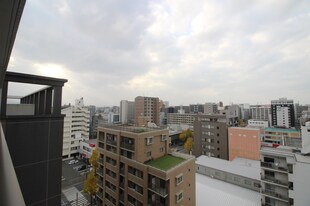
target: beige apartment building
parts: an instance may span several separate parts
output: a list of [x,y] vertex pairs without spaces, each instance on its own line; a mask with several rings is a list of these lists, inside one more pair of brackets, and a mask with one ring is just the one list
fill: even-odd
[[151,122],[157,124],[155,125],[159,125],[160,123],[160,107],[159,98],[151,97],[147,97],[139,96],[135,98],[135,124],[138,126],[146,125],[148,123],[146,122]]
[[187,206],[195,206],[195,157],[189,155],[178,153],[170,153],[168,140],[169,134],[167,129],[139,127],[110,126],[109,128],[98,128],[98,150],[100,154],[99,163],[99,169],[97,170],[99,190],[97,194],[98,201],[103,205],[113,206],[114,205],[133,205],[138,206],[147,205],[170,206],[168,205]]

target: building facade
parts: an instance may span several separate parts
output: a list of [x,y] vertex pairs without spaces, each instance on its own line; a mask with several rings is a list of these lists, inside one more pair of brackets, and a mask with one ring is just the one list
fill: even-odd
[[249,159],[254,160],[260,160],[260,133],[261,133],[260,129],[255,128],[233,127],[229,127],[228,130],[229,152],[229,160],[233,161],[236,157]]
[[228,147],[228,135],[227,131],[228,127],[225,115],[197,115],[194,122],[194,146],[193,153],[197,158],[201,155],[205,155],[219,158],[223,159],[228,160],[228,154],[229,156]]
[[64,123],[63,146],[63,158],[70,158],[75,156],[78,155],[78,150],[80,146],[80,141],[84,141],[89,139],[89,133],[90,115],[89,111],[86,106],[85,108],[84,106],[83,99],[79,99],[78,101],[77,99],[75,106],[69,106],[65,108],[62,109],[61,113],[65,115]]
[[293,100],[290,100],[286,98],[281,98],[278,100],[272,100],[271,103],[271,126],[279,127],[283,127],[288,128],[295,127],[295,113],[294,104]]
[[261,187],[262,203],[264,205],[291,206],[301,206],[308,205],[310,201],[309,190],[310,180],[309,176],[310,168],[310,159],[308,155],[298,152],[295,148],[283,147],[274,148],[270,147],[262,147],[261,152],[261,179],[262,189]]
[[266,128],[269,127],[269,122],[266,120],[262,120],[250,119],[249,121],[248,119],[248,123],[247,126],[250,127],[262,128]]
[[168,140],[169,130],[141,127],[112,126],[108,128],[100,128],[98,132],[98,150],[100,154],[99,163],[99,169],[97,169],[99,190],[97,194],[98,201],[100,205],[135,205],[139,206],[146,205],[157,205],[161,206],[184,205],[195,206],[195,157],[179,153],[170,153]]
[[204,106],[204,114],[217,114],[219,112],[218,109],[218,105],[215,103],[205,103]]
[[134,115],[135,117],[134,108],[134,103],[133,101],[123,100],[120,103],[120,120],[121,124],[134,124]]
[[293,129],[277,128],[269,127],[262,130],[262,132],[261,139],[262,137],[262,142],[274,144],[278,145],[287,146],[301,147],[302,140],[301,138],[300,131]]
[[260,120],[265,120],[269,121],[270,120],[271,112],[271,106],[269,105],[250,105],[250,115],[251,119]]
[[200,113],[204,113],[204,105],[202,104],[191,104],[189,105],[190,113],[197,113],[195,114]]
[[135,98],[135,123],[137,126],[146,125],[148,121],[149,122],[155,123],[157,125],[161,124],[160,123],[160,111],[159,98],[151,97],[145,97],[139,96]]
[[167,124],[184,124],[193,125],[193,123],[195,119],[196,114],[188,114],[172,113],[168,113],[167,116]]

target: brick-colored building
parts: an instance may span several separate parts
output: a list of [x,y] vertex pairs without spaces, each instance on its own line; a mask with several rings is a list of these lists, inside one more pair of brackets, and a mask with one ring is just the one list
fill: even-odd
[[260,136],[261,132],[260,129],[256,128],[233,127],[229,128],[228,127],[228,131],[229,153],[229,159],[230,161],[237,157],[238,157],[255,160],[260,160]]
[[146,122],[151,122],[157,124],[155,125],[159,125],[160,123],[160,107],[159,98],[153,97],[145,97],[139,96],[135,98],[135,124],[138,126],[146,125],[148,123]]
[[168,130],[155,128],[111,126],[108,128],[98,128],[98,150],[100,154],[99,163],[99,169],[97,169],[99,190],[97,194],[98,201],[103,205],[135,205],[139,206],[146,205],[157,205],[161,206],[178,205],[182,205],[195,206],[195,157],[179,153],[170,153],[168,140],[169,134]]

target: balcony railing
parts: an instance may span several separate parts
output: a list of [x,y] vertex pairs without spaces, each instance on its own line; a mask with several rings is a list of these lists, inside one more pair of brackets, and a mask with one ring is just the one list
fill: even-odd
[[148,206],[155,206],[153,205],[160,206],[164,206],[167,204],[161,203],[161,202],[157,200],[154,201],[150,199],[148,201]]
[[97,169],[96,173],[101,176],[103,176],[103,169]]
[[262,177],[262,180],[265,181],[281,185],[282,186],[288,187],[286,186],[288,186],[288,182],[281,181],[273,177],[265,175],[266,176]]
[[103,181],[99,179],[97,181],[97,185],[100,185],[98,186],[103,187]]
[[288,196],[283,195],[276,192],[272,190],[263,189],[262,192],[262,193],[267,195],[270,196],[274,197],[283,201],[288,202],[289,199]]
[[261,162],[261,167],[269,168],[280,171],[287,172],[288,172],[288,168],[287,167],[277,166],[276,164],[272,163],[265,162]]
[[97,192],[97,196],[101,199],[103,199],[103,193],[99,192]]
[[134,144],[124,143],[126,142],[121,142],[121,145],[119,145],[123,148],[134,151]]
[[117,142],[115,140],[107,139],[107,143],[115,146],[117,145]]
[[101,164],[104,164],[104,159],[102,158],[98,158],[98,162]]
[[160,185],[154,184],[149,184],[148,189],[149,189],[163,197],[166,197],[168,194],[167,189],[163,187],[158,186]]

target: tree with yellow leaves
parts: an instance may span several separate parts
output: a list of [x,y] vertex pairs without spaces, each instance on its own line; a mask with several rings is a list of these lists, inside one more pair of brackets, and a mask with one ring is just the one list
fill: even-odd
[[182,140],[184,143],[184,147],[189,153],[192,149],[193,145],[193,141],[194,133],[189,129],[183,131],[182,132],[179,136],[180,140]]
[[99,165],[98,162],[99,157],[99,153],[97,149],[98,148],[95,148],[92,153],[91,158],[90,156],[89,162],[95,172],[95,176],[96,175],[96,171]]
[[88,174],[86,179],[84,183],[84,191],[88,194],[90,195],[90,200],[92,206],[92,204],[93,198],[96,194],[98,190],[96,174],[96,171],[99,166],[98,161],[99,157],[99,153],[97,149],[98,148],[95,148],[92,153],[91,158],[90,156],[89,162],[92,167],[92,171]]
[[93,198],[96,194],[98,190],[97,180],[94,169],[92,171],[88,173],[86,180],[84,182],[84,192],[88,194],[89,194],[90,198],[90,202],[91,206],[92,206],[93,202]]

